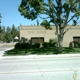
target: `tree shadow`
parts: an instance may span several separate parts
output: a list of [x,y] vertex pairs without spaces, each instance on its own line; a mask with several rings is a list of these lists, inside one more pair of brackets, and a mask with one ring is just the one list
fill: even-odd
[[14,49],[16,48],[12,49],[7,51],[5,51],[4,56],[11,55],[25,55],[26,54],[26,50],[20,49]]
[[5,52],[5,55],[29,55],[34,54],[43,55],[56,54],[56,55],[59,54],[68,54],[78,52],[80,52],[80,49],[78,48],[73,48],[65,47],[63,48],[63,52],[61,53],[58,52],[58,48],[56,47],[50,47],[46,48],[40,47],[42,48],[38,48],[24,49],[15,49],[15,48],[11,50]]
[[66,47],[63,48],[63,53],[66,53],[64,54],[69,53],[76,51],[73,49],[75,48]]

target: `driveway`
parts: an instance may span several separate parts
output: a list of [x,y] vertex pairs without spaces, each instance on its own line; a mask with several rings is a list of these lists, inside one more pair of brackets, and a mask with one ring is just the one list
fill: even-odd
[[15,47],[0,47],[0,57],[2,57],[4,55],[5,51],[13,49]]

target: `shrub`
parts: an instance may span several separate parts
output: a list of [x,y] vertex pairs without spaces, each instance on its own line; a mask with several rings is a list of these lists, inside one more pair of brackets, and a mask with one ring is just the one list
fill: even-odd
[[50,39],[49,42],[49,47],[58,47],[58,39],[56,38],[52,39]]
[[57,43],[49,43],[49,47],[55,47],[55,44]]
[[73,42],[74,46],[74,48],[80,48],[80,43],[78,42]]
[[36,43],[32,45],[32,48],[39,48],[40,47],[40,43]]
[[44,48],[49,47],[49,43],[47,42],[43,42],[42,45]]
[[21,49],[26,49],[26,43],[21,43]]
[[15,46],[16,49],[29,49],[31,47],[29,43],[16,43]]
[[20,43],[16,43],[14,47],[16,48],[14,49],[20,49]]
[[30,48],[30,44],[28,43],[21,43],[21,49],[29,49]]

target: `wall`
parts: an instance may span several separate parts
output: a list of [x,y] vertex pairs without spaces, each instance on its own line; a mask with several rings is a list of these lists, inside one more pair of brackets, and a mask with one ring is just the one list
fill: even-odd
[[[55,34],[55,30],[56,32],[55,27],[52,27],[52,30],[46,30],[44,27],[40,26],[21,26],[20,29],[20,40],[21,38],[22,37],[27,38],[29,41],[31,38],[32,37],[44,37],[44,41],[47,42],[50,40],[48,39],[52,39],[57,37]],[[77,27],[72,27],[64,36],[63,42],[63,46],[68,47],[70,42],[74,41],[73,40],[73,37],[76,36],[80,36],[80,26],[75,26]],[[68,26],[66,29],[70,27],[72,26]]]
[[78,36],[80,36],[80,26],[74,26],[76,27],[72,27],[64,36],[64,37],[63,44],[64,42],[63,46],[69,46],[70,42],[74,41],[73,40],[73,37]]
[[22,36],[23,37],[28,38],[29,41],[31,38],[32,37],[44,37],[44,41],[46,42],[50,41],[48,40],[51,39],[52,37],[52,39],[56,37],[55,33],[55,29],[53,30],[47,30],[43,27],[24,27],[20,28],[20,40]]

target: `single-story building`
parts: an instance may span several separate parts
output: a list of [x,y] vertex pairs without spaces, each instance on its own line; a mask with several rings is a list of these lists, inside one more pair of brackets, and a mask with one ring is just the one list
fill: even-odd
[[[31,40],[31,43],[42,42],[48,42],[50,38],[51,39],[52,39],[57,37],[56,33],[55,35],[56,30],[55,26],[52,26],[52,30],[46,30],[44,27],[40,26],[20,26],[20,40],[23,39],[27,41]],[[64,47],[68,47],[69,46],[71,42],[75,41],[80,42],[80,26],[79,25],[77,26],[73,26],[75,27],[68,26],[66,29],[70,27],[72,28],[70,29],[69,29],[65,35],[64,34],[63,45]]]

